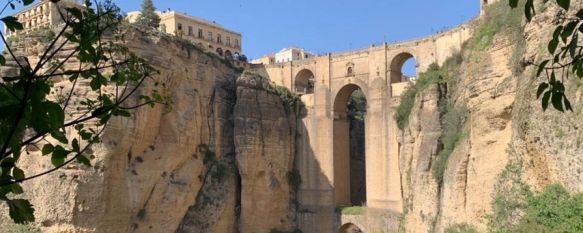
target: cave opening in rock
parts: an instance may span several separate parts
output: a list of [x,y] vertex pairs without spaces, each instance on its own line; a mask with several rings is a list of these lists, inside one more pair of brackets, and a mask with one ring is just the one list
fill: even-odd
[[335,204],[340,207],[345,206],[364,205],[366,202],[366,173],[365,150],[365,123],[367,104],[365,93],[357,85],[351,84],[341,89],[336,97],[334,107],[334,176]]

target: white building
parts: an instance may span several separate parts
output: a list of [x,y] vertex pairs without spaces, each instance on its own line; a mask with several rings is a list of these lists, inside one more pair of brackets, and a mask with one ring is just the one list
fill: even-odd
[[315,54],[309,52],[302,48],[292,47],[288,48],[286,48],[275,54],[275,63],[280,63],[294,61],[306,59],[311,58],[315,56]]

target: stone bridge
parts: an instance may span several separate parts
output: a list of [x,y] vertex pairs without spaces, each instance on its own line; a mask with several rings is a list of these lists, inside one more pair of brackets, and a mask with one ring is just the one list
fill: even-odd
[[[286,87],[302,95],[302,99],[306,107],[302,125],[303,129],[298,137],[297,159],[296,166],[301,172],[302,182],[299,193],[300,210],[310,214],[302,214],[299,220],[302,231],[307,233],[336,232],[347,223],[340,221],[335,211],[335,207],[364,204],[369,208],[386,210],[396,213],[402,212],[402,201],[401,174],[399,170],[399,152],[400,146],[397,140],[399,130],[394,119],[395,108],[398,104],[398,97],[407,85],[401,71],[403,64],[410,58],[415,58],[417,73],[424,71],[433,63],[441,64],[455,52],[460,50],[463,44],[471,35],[470,22],[446,32],[418,39],[396,43],[378,45],[347,52],[333,53],[304,60],[277,64],[255,66],[255,70],[270,78],[273,83]],[[352,93],[361,88],[367,100],[367,111],[365,119],[365,177],[366,203],[353,203],[351,196],[350,179],[349,130],[350,124],[347,117],[347,102]],[[358,227],[368,229],[367,225]]]

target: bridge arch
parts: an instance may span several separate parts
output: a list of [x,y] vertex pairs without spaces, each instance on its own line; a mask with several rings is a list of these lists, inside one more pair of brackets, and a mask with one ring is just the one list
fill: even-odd
[[355,224],[351,223],[346,223],[339,228],[338,233],[363,233],[364,231]]
[[308,69],[303,69],[297,73],[294,79],[294,90],[296,93],[307,94],[313,94],[314,92],[315,78],[314,72]]
[[365,153],[366,137],[366,120],[367,98],[365,90],[358,85],[353,83],[349,83],[344,86],[335,94],[333,102],[333,110],[334,114],[333,125],[333,141],[334,193],[335,205],[338,207],[357,205],[362,205],[366,203],[366,157]]
[[417,74],[417,70],[419,62],[416,57],[413,53],[408,51],[398,53],[396,56],[395,55],[391,61],[390,66],[390,82],[391,84],[396,83],[398,83],[406,81],[404,75],[402,71],[404,64],[411,59],[415,59],[415,75]]

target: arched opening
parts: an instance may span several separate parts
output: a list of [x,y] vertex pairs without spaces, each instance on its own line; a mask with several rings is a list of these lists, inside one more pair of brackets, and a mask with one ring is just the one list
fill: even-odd
[[363,233],[363,231],[355,225],[351,223],[348,223],[344,225],[338,230],[338,233]]
[[305,94],[312,94],[314,91],[315,78],[314,74],[310,70],[304,69],[297,74],[294,83],[294,88],[296,93]]
[[396,83],[405,82],[410,80],[414,80],[417,74],[417,62],[414,56],[409,53],[405,52],[396,56],[392,61],[390,66],[391,74],[391,83]]
[[350,65],[347,69],[347,76],[352,76],[353,74],[353,67],[351,66]]
[[409,53],[405,52],[397,55],[392,61],[390,65],[391,96],[394,97],[400,96],[406,89],[409,81],[415,81],[417,74],[417,69],[418,65],[416,60],[414,56]]
[[217,48],[216,50],[217,54],[219,54],[221,57],[223,55],[223,51],[222,48]]
[[333,134],[334,178],[335,204],[339,207],[364,205],[366,202],[366,188],[365,129],[365,122],[367,106],[366,97],[362,89],[358,85],[350,84],[341,89],[336,96],[334,103],[334,117]]

